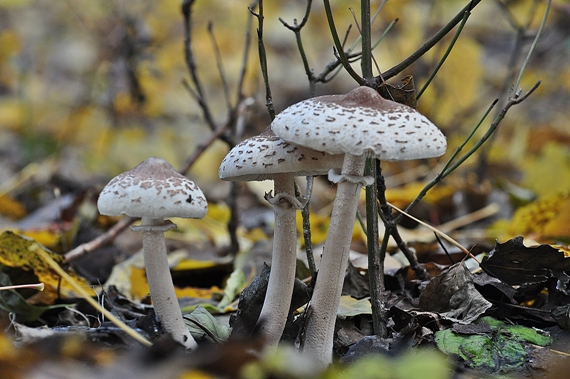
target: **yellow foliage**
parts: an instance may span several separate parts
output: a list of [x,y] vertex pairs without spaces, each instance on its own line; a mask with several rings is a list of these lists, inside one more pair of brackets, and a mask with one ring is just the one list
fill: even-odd
[[22,204],[10,196],[8,195],[0,195],[0,214],[7,216],[13,219],[18,219],[22,217],[26,214],[26,210]]
[[552,239],[561,238],[567,239],[570,238],[570,192],[566,191],[558,194],[543,197],[527,205],[517,209],[511,221],[504,220],[500,220],[494,224],[491,228],[495,233],[506,233],[508,237],[520,235],[539,241],[547,242]]
[[481,64],[481,45],[472,38],[461,36],[461,40],[457,43],[433,82],[420,100],[419,104],[420,110],[428,114],[437,125],[450,125],[456,117],[464,112],[466,108],[478,103],[484,68]]
[[130,266],[129,286],[130,290],[130,294],[124,294],[130,296],[134,299],[141,299],[149,295],[150,291],[148,283],[146,279],[145,273],[146,273],[145,269],[134,266]]
[[20,100],[16,99],[3,99],[0,102],[0,128],[7,128],[13,130],[18,130],[23,124],[26,118],[26,108]]
[[[311,240],[313,244],[319,244],[324,243],[327,233],[330,220],[328,215],[326,216],[320,215],[315,213],[311,213],[309,217],[311,234]],[[300,212],[297,212],[296,223],[300,241],[304,247],[303,228],[303,221]]]
[[216,286],[212,286],[211,288],[201,288],[191,287],[179,288],[175,287],[175,292],[178,299],[182,298],[203,299],[208,300],[218,295],[223,295],[223,290]]
[[[406,206],[413,201],[413,200],[425,186],[428,183],[413,182],[405,185],[399,188],[388,188],[386,191],[386,197],[387,201],[399,207],[403,205]],[[431,188],[423,199],[423,201],[431,204],[435,204],[442,200],[450,197],[457,189],[448,185],[441,184]]]
[[570,188],[570,148],[555,142],[550,142],[545,145],[538,157],[530,156],[522,163],[524,178],[522,185],[534,191],[541,197],[551,195]]
[[[37,293],[34,297],[35,302],[50,304],[61,295],[64,298],[77,298],[78,294],[72,286],[66,282],[61,280],[60,276],[40,257],[35,253],[28,250],[36,242],[30,239],[20,236],[9,231],[0,234],[0,264],[8,267],[19,268],[26,271],[31,271],[45,286],[45,290]],[[93,291],[85,280],[72,272],[68,274],[90,293],[94,295]],[[48,253],[51,258],[60,265],[64,265],[65,263],[63,256],[50,253]]]

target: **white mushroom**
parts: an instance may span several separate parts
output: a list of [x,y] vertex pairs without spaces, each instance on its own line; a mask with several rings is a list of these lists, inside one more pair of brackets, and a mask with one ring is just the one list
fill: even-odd
[[295,277],[296,261],[296,209],[302,208],[302,202],[295,197],[294,175],[303,176],[325,174],[330,168],[340,168],[344,157],[331,155],[286,142],[276,136],[269,127],[259,135],[246,140],[235,146],[224,159],[219,168],[219,175],[222,180],[243,181],[251,181],[274,180],[274,196],[266,195],[266,199],[274,206],[275,217],[273,249],[270,275],[265,299],[260,317],[260,327],[269,347],[273,348],[278,344],[284,329],[289,310]]
[[143,250],[147,279],[157,318],[164,330],[171,334],[174,339],[188,349],[192,349],[198,346],[186,327],[176,296],[167,259],[167,253],[164,238],[164,232],[177,226],[164,218],[168,217],[203,218],[207,211],[207,202],[201,190],[193,182],[177,172],[169,163],[160,158],[151,157],[134,168],[115,177],[105,187],[98,198],[98,209],[101,214],[115,216],[125,214],[129,216],[142,218],[140,226],[132,226],[133,230],[143,232]]
[[335,320],[346,269],[355,215],[361,186],[371,184],[374,179],[363,177],[366,157],[374,157],[382,160],[395,161],[443,156],[446,149],[446,139],[439,129],[424,116],[410,107],[382,98],[376,91],[367,87],[358,87],[347,94],[316,97],[294,104],[279,114],[272,123],[273,132],[286,141],[333,154],[346,154],[340,175],[333,172],[329,173],[329,179],[339,182],[318,276],[310,305],[311,313],[307,323],[304,350],[325,367],[331,362]]

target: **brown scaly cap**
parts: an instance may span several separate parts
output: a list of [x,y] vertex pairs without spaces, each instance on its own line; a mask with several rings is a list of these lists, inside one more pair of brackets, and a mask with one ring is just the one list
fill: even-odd
[[344,95],[328,95],[305,100],[288,107],[275,118],[271,126],[276,135],[289,142],[334,154],[343,154],[362,155],[392,161],[437,157],[444,154],[447,146],[445,137],[439,129],[424,116],[412,108],[383,98],[372,88],[359,87]]
[[201,190],[195,183],[179,173],[166,161],[157,157],[152,157],[139,164],[134,168],[115,177],[105,187],[98,198],[98,209],[101,214],[116,216],[123,214],[134,217],[165,218],[171,217],[200,218],[204,217],[207,211],[207,201]]
[[343,155],[332,155],[305,147],[286,142],[274,134],[269,126],[260,134],[243,141],[232,149],[223,160],[219,168],[219,177],[224,180],[237,181],[253,181],[272,180],[275,173],[291,173],[298,176],[317,175],[325,174],[332,168],[338,168],[342,167]]

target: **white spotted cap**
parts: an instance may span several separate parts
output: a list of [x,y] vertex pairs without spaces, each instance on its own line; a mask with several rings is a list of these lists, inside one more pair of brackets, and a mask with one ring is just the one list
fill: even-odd
[[134,217],[163,218],[173,217],[194,218],[203,218],[207,211],[207,201],[203,193],[195,183],[179,173],[166,161],[157,157],[152,157],[142,162],[134,168],[115,177],[105,186],[99,197],[97,205],[100,213],[104,215],[117,216],[123,214]]
[[289,142],[305,146],[332,154],[350,154],[358,156],[362,155],[388,161],[395,161],[437,157],[444,154],[447,146],[446,138],[440,130],[424,116],[412,108],[383,98],[374,90],[368,87],[361,86],[344,95],[327,95],[304,100],[289,107],[276,116],[271,126],[276,135]]
[[338,168],[342,167],[344,155],[332,155],[287,142],[276,136],[268,126],[260,135],[245,140],[238,144],[226,155],[219,168],[219,177],[224,180],[235,181],[255,181],[272,180],[274,175],[278,173],[291,173],[297,176],[320,175],[325,174],[332,168]]

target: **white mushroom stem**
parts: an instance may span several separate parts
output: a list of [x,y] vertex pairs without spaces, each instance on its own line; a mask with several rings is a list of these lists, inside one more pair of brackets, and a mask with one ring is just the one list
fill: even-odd
[[365,181],[363,177],[361,181],[353,180],[364,175],[365,157],[346,154],[343,164],[342,175],[350,176],[351,180],[341,179],[338,185],[325,245],[313,294],[310,305],[309,316],[307,323],[304,350],[313,359],[324,367],[331,363],[335,322],[346,269],[347,265],[353,228],[361,187]]
[[146,275],[150,290],[151,297],[154,307],[156,316],[159,322],[165,331],[171,334],[174,340],[178,342],[188,349],[193,349],[198,346],[185,324],[179,304],[176,296],[172,279],[168,263],[166,247],[164,237],[164,232],[176,226],[170,222],[166,222],[161,218],[151,218],[143,217],[140,226],[131,227],[135,231],[141,231],[143,236],[143,251],[146,271]]
[[274,175],[274,189],[275,195],[272,199],[268,199],[274,206],[275,221],[273,249],[270,275],[266,294],[259,320],[261,333],[266,337],[267,348],[274,349],[279,342],[289,313],[295,277],[296,265],[296,242],[297,238],[296,225],[296,209],[300,206],[295,198],[294,175],[287,173]]

